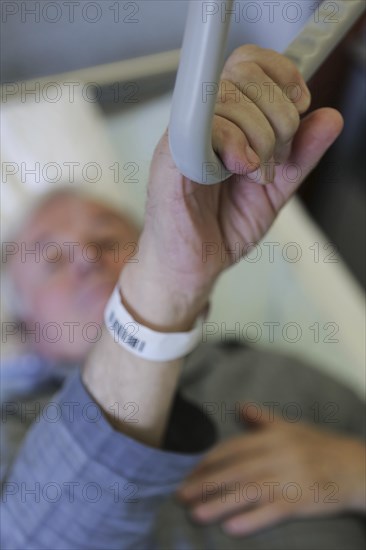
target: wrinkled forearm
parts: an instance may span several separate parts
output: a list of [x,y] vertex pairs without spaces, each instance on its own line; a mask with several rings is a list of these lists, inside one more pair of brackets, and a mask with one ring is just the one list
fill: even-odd
[[[142,442],[159,448],[163,437],[172,402],[184,362],[183,358],[172,361],[159,362],[147,360],[134,355],[114,341],[106,329],[103,337],[96,345],[87,361],[82,374],[83,381],[89,392],[102,408],[110,422],[119,430]],[[206,297],[189,291],[183,296],[173,292],[159,277],[154,278],[150,270],[142,268],[142,263],[127,265],[121,273],[120,285],[125,303],[135,320],[154,330],[165,332],[177,332],[190,330]],[[134,423],[125,422],[126,412],[126,404],[132,404],[136,411]]]

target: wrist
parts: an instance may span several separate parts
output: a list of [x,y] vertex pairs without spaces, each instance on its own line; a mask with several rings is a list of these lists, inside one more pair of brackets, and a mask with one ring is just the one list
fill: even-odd
[[123,270],[119,279],[119,286],[123,304],[135,321],[153,330],[160,332],[184,332],[192,329],[196,320],[206,307],[209,299],[209,292],[188,290],[171,284],[164,278],[162,274],[147,268],[143,268],[141,264],[128,264]]

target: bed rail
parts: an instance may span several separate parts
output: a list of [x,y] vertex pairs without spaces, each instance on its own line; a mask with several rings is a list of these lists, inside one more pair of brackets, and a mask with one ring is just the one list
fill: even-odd
[[[181,173],[192,180],[202,184],[215,184],[228,178],[231,174],[224,166],[213,150],[211,141],[213,116],[224,59],[225,46],[230,22],[229,17],[222,17],[222,13],[229,14],[233,0],[217,3],[210,3],[199,0],[191,0],[184,35],[179,67],[174,90],[169,125],[169,142],[172,155],[176,165]],[[284,53],[288,57],[296,64],[306,81],[312,76],[365,10],[366,4],[365,0],[339,0],[330,3],[338,5],[337,13],[330,17],[327,0],[319,6],[315,17],[310,20]],[[208,5],[214,10],[219,4],[226,9],[207,13]]]

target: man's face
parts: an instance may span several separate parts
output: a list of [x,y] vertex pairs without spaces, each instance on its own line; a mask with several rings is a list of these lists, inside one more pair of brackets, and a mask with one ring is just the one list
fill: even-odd
[[[19,237],[19,248],[21,252],[11,266],[11,271],[21,299],[26,307],[26,321],[29,328],[35,328],[35,323],[39,323],[40,340],[37,344],[35,336],[29,334],[26,340],[42,354],[54,359],[81,360],[91,348],[92,342],[97,340],[102,324],[104,307],[117,281],[124,263],[131,260],[137,250],[138,230],[128,221],[112,210],[105,206],[92,201],[69,195],[64,195],[53,199],[40,209]],[[36,254],[26,254],[26,250],[36,250]]]

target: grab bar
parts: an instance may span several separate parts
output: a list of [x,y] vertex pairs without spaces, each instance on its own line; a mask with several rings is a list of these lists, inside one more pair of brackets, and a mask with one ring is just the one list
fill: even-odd
[[[169,127],[169,143],[174,162],[181,173],[195,182],[208,185],[218,183],[228,178],[231,174],[224,166],[212,147],[212,125],[220,78],[224,60],[224,54],[230,19],[226,15],[231,11],[233,0],[228,0],[219,3],[225,8],[225,21],[222,21],[222,11],[207,12],[207,7],[218,8],[218,2],[204,2],[200,0],[191,0],[185,29],[180,61],[173,96]],[[331,20],[325,5],[330,3],[326,0],[319,8],[316,18],[307,23],[301,32],[283,53],[295,63],[305,80],[308,81],[365,10],[366,5],[365,0],[339,0],[330,4],[338,4],[337,20]]]

